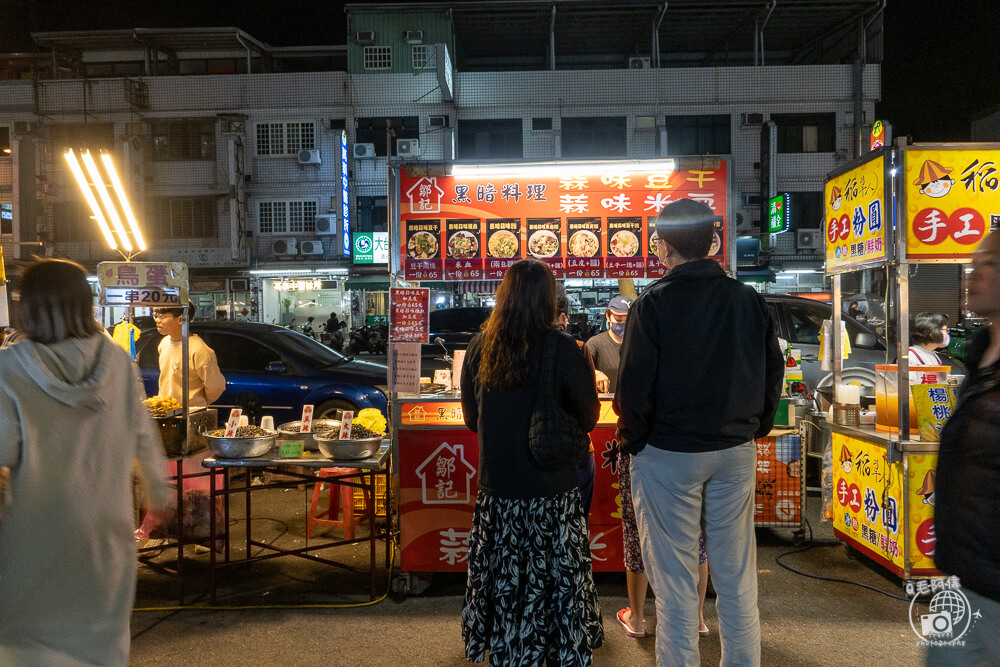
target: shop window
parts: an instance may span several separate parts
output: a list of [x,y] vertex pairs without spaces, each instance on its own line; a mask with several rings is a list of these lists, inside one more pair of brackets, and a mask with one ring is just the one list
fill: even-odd
[[731,151],[731,119],[729,115],[700,115],[666,116],[665,127],[667,134],[667,151],[669,155],[728,155]]
[[12,204],[6,203],[0,205],[0,236],[8,236],[13,234],[13,209]]
[[435,49],[434,45],[419,44],[421,45],[413,45],[411,52],[413,69],[432,69],[436,67],[435,60]]
[[10,136],[10,127],[0,126],[0,158],[7,158],[11,157],[12,151]]
[[[355,143],[372,143],[375,147],[375,152],[377,156],[395,155],[396,140],[387,144],[387,127],[392,130],[392,139],[420,139],[419,122],[419,116],[391,117],[360,117],[355,119]],[[387,154],[387,147],[392,152]]]
[[264,373],[266,368],[269,363],[281,360],[280,354],[266,346],[252,340],[237,335],[217,332],[206,332],[201,334],[208,346],[215,351],[220,369],[224,375],[229,372]]
[[363,54],[363,67],[367,70],[384,70],[391,69],[392,65],[392,50],[390,46],[365,46]]
[[490,159],[523,158],[522,121],[519,117],[514,119],[458,120],[457,138],[458,158],[463,159]]
[[263,234],[309,233],[315,232],[315,219],[317,212],[317,202],[313,200],[269,200],[258,202],[258,233]]
[[358,196],[357,200],[356,217],[356,232],[388,232],[387,207],[387,197]]
[[623,157],[627,155],[627,128],[626,117],[562,117],[561,122],[561,135],[562,157],[581,158],[610,157]]
[[289,121],[285,122],[259,123],[256,126],[256,155],[261,156],[298,154],[300,150],[316,148],[316,130],[314,121]]
[[213,196],[203,197],[151,198],[147,200],[147,234],[150,238],[163,239],[172,239],[217,238],[217,215],[216,198]]
[[771,114],[770,118],[776,123],[778,132],[777,143],[777,153],[800,153],[831,152],[835,151],[836,136],[835,113],[818,113],[816,114]]
[[180,120],[178,121],[155,121],[151,123],[153,139],[153,160],[158,161],[183,160],[206,160],[215,159],[215,123],[211,120]]

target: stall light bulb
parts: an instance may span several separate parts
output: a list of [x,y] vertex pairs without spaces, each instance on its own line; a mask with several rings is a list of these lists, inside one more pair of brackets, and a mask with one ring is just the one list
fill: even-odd
[[64,155],[83,195],[91,209],[105,238],[111,250],[117,250],[117,244],[109,227],[99,204],[94,196],[89,183],[84,175],[76,156],[71,148]]
[[101,153],[101,159],[104,164],[127,220],[134,238],[141,252],[147,249],[146,245],[137,221],[129,203],[127,195],[118,176],[112,159],[110,153]]
[[122,245],[127,252],[131,252],[132,248],[132,244],[128,237],[120,217],[104,183],[104,178],[100,173],[90,151],[86,151],[81,157],[102,202],[122,243]]

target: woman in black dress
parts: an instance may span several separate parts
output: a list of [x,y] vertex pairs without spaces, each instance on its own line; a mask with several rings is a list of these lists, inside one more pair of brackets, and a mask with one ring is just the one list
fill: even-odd
[[463,411],[466,425],[479,434],[480,455],[477,499],[470,540],[468,585],[463,612],[463,638],[468,659],[480,663],[488,649],[492,665],[590,665],[592,650],[603,644],[603,628],[591,568],[589,541],[577,483],[576,465],[555,469],[540,467],[528,447],[529,420],[533,410],[545,336],[557,336],[554,383],[557,400],[589,432],[596,423],[600,408],[591,369],[573,338],[552,328],[556,313],[555,279],[547,265],[532,259],[514,263],[496,292],[496,305],[479,336],[468,347],[461,379]]

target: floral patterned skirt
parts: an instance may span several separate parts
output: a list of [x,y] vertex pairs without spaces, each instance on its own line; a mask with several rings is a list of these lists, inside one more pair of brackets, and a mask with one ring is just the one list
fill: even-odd
[[469,546],[469,571],[463,614],[462,634],[467,658],[474,662],[482,662],[488,649],[491,665],[543,665],[587,666],[591,664],[591,651],[603,644],[604,634],[597,593],[592,576],[589,543],[578,489],[555,496],[526,499],[504,499],[480,492],[477,498]]

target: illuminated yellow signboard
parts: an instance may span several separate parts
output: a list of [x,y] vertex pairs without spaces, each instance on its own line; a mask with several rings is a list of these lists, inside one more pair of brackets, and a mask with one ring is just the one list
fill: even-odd
[[880,152],[877,156],[828,180],[824,188],[826,248],[826,273],[837,273],[879,264],[886,260],[886,231],[891,222],[891,208],[885,197],[885,156]]

